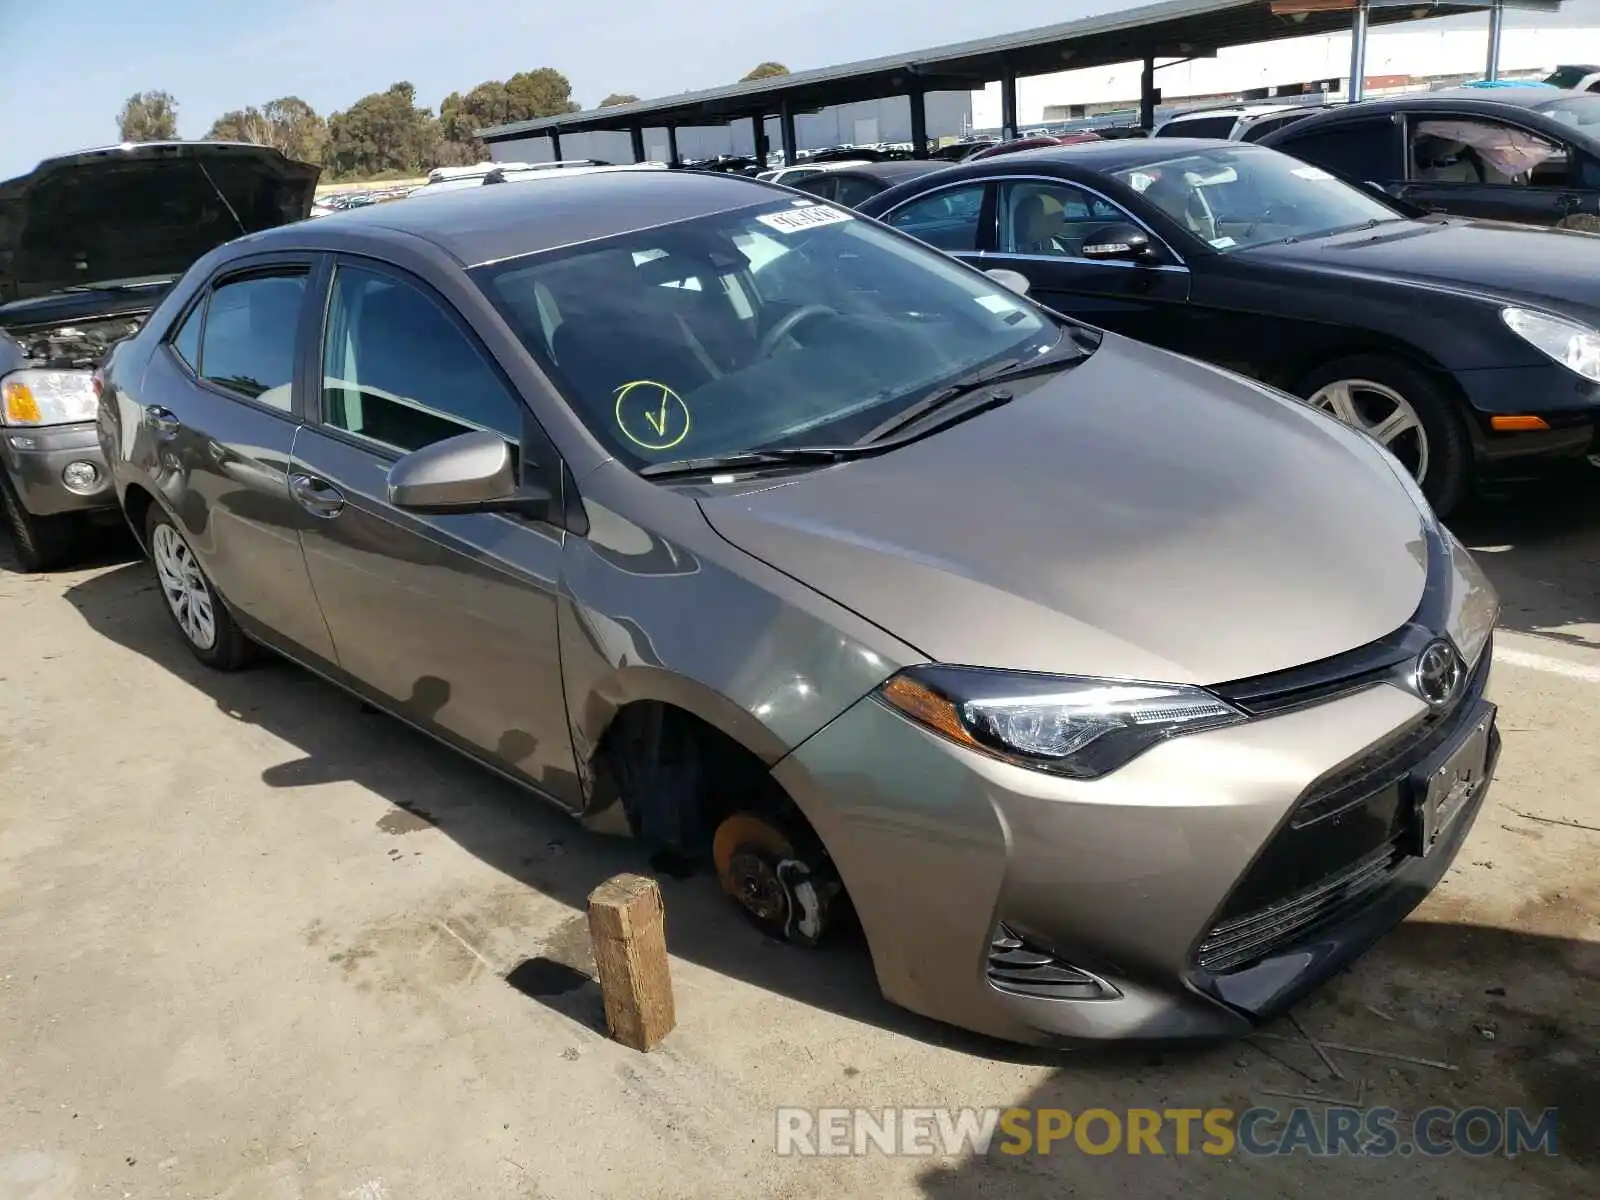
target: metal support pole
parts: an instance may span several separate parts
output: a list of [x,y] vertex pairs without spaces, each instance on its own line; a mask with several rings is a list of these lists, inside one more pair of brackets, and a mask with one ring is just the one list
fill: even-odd
[[1011,140],[1017,138],[1017,107],[1016,76],[1013,70],[1007,67],[1001,77],[1002,140]]
[[913,159],[924,159],[928,158],[928,140],[926,124],[926,113],[925,92],[920,88],[913,88],[908,95],[910,110],[910,133]]
[[1503,13],[1503,0],[1495,0],[1490,9],[1485,80],[1496,81],[1499,77],[1500,48],[1502,37]]
[[753,154],[759,170],[765,170],[768,149],[765,128],[765,114],[755,114],[751,119],[753,138]]
[[666,128],[668,143],[669,163],[673,166],[680,166],[681,162],[678,145],[676,126],[669,124]]
[[1346,99],[1352,102],[1361,100],[1364,96],[1368,23],[1368,10],[1366,0],[1358,0],[1353,15],[1350,72]]
[[1143,62],[1143,68],[1141,76],[1140,126],[1147,131],[1153,130],[1155,122],[1155,112],[1158,93],[1155,86],[1155,57],[1146,57]]
[[642,126],[635,125],[630,128],[630,138],[634,163],[641,163],[645,161],[645,152]]
[[794,112],[791,103],[787,100],[780,102],[780,139],[784,166],[794,166],[797,158],[797,143]]
[[561,161],[562,154],[559,131],[551,128],[549,136],[552,152],[552,161]]

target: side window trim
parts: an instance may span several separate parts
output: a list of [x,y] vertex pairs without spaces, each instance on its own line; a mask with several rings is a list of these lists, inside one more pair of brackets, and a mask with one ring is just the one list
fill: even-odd
[[[212,286],[209,280],[200,286],[168,328],[162,339],[162,345],[178,366],[194,381],[198,382],[200,378],[200,360],[204,342],[205,324]],[[176,342],[188,322],[198,311],[199,323],[196,339],[195,363],[189,363],[177,349]]]
[[[200,333],[198,360],[190,375],[196,385],[224,398],[249,405],[258,411],[297,422],[301,418],[302,398],[304,394],[301,347],[306,334],[308,314],[315,309],[314,299],[321,274],[322,254],[290,253],[235,260],[223,265],[210,277],[199,291],[206,306]],[[221,287],[250,278],[303,275],[307,280],[296,332],[296,345],[293,357],[294,371],[290,387],[290,406],[288,410],[263,403],[256,398],[205,377],[203,364],[206,326],[209,322],[211,297]]]
[[[500,364],[453,304],[417,275],[381,260],[343,252],[328,257],[320,305],[315,306],[317,324],[308,340],[305,362],[308,381],[304,419],[322,435],[339,440],[389,461],[396,461],[411,452],[362,433],[329,424],[323,411],[326,347],[340,269],[356,270],[385,277],[402,286],[408,286],[430,301],[456,330],[493,375],[516,408],[521,428],[515,440],[525,460],[530,442],[552,455],[549,465],[538,463],[541,475],[554,470],[554,479],[560,480],[560,467],[554,445],[539,423],[535,413]],[[490,429],[466,417],[451,412],[447,419],[475,429],[507,436],[503,430]],[[438,415],[436,411],[408,398],[395,396],[387,399],[425,414]]]
[[[1184,258],[1162,235],[1124,205],[1096,188],[1077,179],[1040,175],[1008,175],[993,178],[990,183],[1002,186],[1014,183],[1040,183],[1076,189],[1120,212],[1131,223],[1144,230],[1156,245],[1169,257],[1171,261],[1153,265],[1111,262],[1064,255],[1034,255],[993,250],[996,255],[1029,261],[1091,265],[1098,267],[1111,266],[1132,269],[1188,272],[1189,268]],[[998,227],[998,211],[994,224]],[[998,209],[998,198],[994,206]]]

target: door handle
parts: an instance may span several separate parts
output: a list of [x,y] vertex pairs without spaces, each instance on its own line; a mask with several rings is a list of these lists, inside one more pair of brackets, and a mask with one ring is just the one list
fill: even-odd
[[157,405],[145,406],[144,413],[146,418],[159,437],[169,439],[177,435],[181,426],[179,418],[169,410]]
[[303,474],[294,474],[289,477],[289,492],[301,506],[319,518],[330,519],[339,515],[346,503],[345,497],[339,489],[325,480]]
[[1558,210],[1564,215],[1570,215],[1578,211],[1582,202],[1581,197],[1573,193],[1564,193],[1557,196],[1556,203]]

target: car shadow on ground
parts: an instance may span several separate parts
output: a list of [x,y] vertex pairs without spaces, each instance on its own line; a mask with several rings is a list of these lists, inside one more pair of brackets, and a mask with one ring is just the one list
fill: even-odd
[[[1010,1105],[1033,1109],[1062,1109],[1076,1116],[1096,1107],[1125,1115],[1128,1109],[1275,1109],[1280,1118],[1253,1125],[1267,1142],[1283,1135],[1292,1108],[1303,1107],[1320,1120],[1330,1105],[1395,1109],[1402,1142],[1419,1114],[1435,1105],[1458,1113],[1481,1106],[1502,1115],[1518,1107],[1535,1122],[1547,1109],[1557,1109],[1555,1152],[1474,1157],[1459,1148],[1435,1159],[1403,1151],[1384,1159],[1343,1157],[1312,1163],[1305,1148],[1290,1156],[1253,1156],[1236,1149],[1230,1159],[1206,1157],[1197,1121],[1191,1159],[1178,1158],[1173,1124],[1160,1136],[1164,1159],[1130,1157],[1123,1141],[1113,1153],[1086,1153],[1069,1134],[1049,1155],[1008,1153],[1001,1133],[984,1154],[929,1165],[917,1179],[929,1200],[1131,1194],[1225,1200],[1253,1197],[1456,1197],[1595,1195],[1600,1178],[1600,1022],[1600,944],[1451,921],[1451,913],[1424,911],[1398,927],[1351,971],[1296,1010],[1301,1027],[1320,1042],[1363,1049],[1363,1054],[1323,1045],[1341,1075],[1335,1078],[1312,1045],[1287,1020],[1224,1050],[1220,1070],[1187,1073],[1173,1056],[1133,1060],[1079,1055]],[[1587,923],[1594,895],[1565,896],[1572,925]],[[1104,1122],[1094,1125],[1091,1147],[1107,1139]]]
[[1554,473],[1540,480],[1501,485],[1485,492],[1446,521],[1454,533],[1470,548],[1499,591],[1503,602],[1501,627],[1585,646],[1600,645],[1600,470],[1586,467]]
[[[941,1025],[897,1008],[881,998],[860,931],[846,928],[819,949],[803,950],[766,938],[724,898],[709,873],[685,877],[679,864],[656,857],[640,842],[589,832],[565,813],[298,667],[274,657],[234,674],[217,673],[194,660],[169,620],[147,563],[135,562],[85,578],[64,593],[90,627],[206,693],[228,717],[262,728],[296,749],[299,754],[262,772],[267,786],[289,789],[350,780],[388,801],[397,810],[378,822],[378,832],[392,835],[433,827],[503,874],[581,913],[593,888],[620,871],[656,876],[664,890],[672,954],[770,991],[929,1043],[1020,1061],[1045,1061],[1036,1052]],[[593,974],[587,938],[578,917],[572,936],[561,936],[507,972],[511,986],[588,1025],[601,1020],[593,991],[580,989],[572,971]]]

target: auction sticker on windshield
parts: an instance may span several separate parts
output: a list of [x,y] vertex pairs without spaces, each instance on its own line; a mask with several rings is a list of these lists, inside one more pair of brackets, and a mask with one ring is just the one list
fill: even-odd
[[758,215],[757,220],[780,233],[793,233],[820,226],[853,220],[852,214],[824,205],[809,205],[773,213]]

